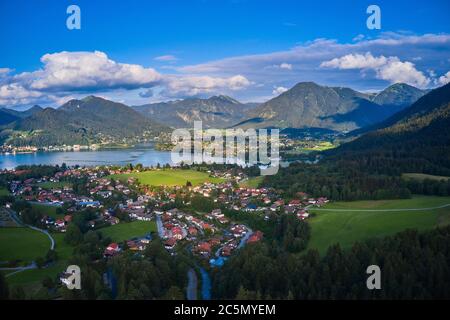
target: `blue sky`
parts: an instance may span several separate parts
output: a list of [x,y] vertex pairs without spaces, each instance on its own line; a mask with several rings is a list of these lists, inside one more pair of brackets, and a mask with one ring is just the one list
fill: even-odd
[[[96,94],[127,103],[136,104],[192,96],[207,96],[215,94],[228,94],[245,101],[261,101],[271,98],[300,81],[314,81],[327,85],[349,86],[361,90],[378,90],[392,83],[400,81],[423,87],[432,87],[445,83],[450,69],[450,4],[449,0],[407,1],[304,1],[202,0],[166,1],[40,0],[5,0],[0,2],[0,38],[2,42],[0,59],[0,105],[22,107],[35,103],[55,105],[73,97]],[[382,30],[369,30],[366,26],[366,8],[371,4],[377,4],[381,9]],[[73,3],[81,8],[81,30],[67,30],[66,25],[66,8]]]

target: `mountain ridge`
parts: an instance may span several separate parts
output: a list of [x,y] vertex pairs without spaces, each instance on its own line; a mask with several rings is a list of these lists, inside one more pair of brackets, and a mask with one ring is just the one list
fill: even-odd
[[[418,97],[420,89],[401,84],[390,86],[375,96],[359,92],[348,87],[334,87],[322,86],[313,82],[300,82],[284,93],[264,103],[250,112],[250,118],[265,119],[257,126],[267,126],[301,128],[312,127],[327,128],[339,131],[349,131],[372,125],[385,119],[408,105],[415,93]],[[395,108],[390,105],[381,105],[373,101],[381,94],[388,102],[397,101]],[[415,92],[404,99],[401,96],[405,90],[393,90],[397,87],[408,89]]]
[[[20,145],[29,145],[41,146],[71,144],[88,144],[99,143],[103,141],[113,141],[134,140],[146,134],[156,136],[161,132],[168,131],[167,127],[151,120],[143,118],[140,114],[124,104],[114,102],[94,96],[90,96],[80,100],[72,99],[56,109],[46,108],[22,119],[18,119],[4,127],[2,136],[9,135],[11,144]],[[27,137],[15,137],[15,132],[28,132]]]
[[166,123],[171,126],[177,128],[186,128],[193,127],[193,121],[203,121],[203,128],[224,128],[229,127],[245,119],[248,111],[254,108],[254,104],[248,104],[242,103],[231,97],[223,95],[217,95],[205,99],[197,98],[190,98],[165,102],[149,104],[138,106],[133,106],[132,108],[145,116],[156,120],[162,123]]

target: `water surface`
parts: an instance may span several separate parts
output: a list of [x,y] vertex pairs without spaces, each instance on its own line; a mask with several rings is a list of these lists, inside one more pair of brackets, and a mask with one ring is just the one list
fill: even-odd
[[143,145],[127,149],[114,149],[91,151],[78,151],[56,152],[41,152],[22,154],[0,154],[0,169],[12,169],[20,165],[32,165],[36,164],[57,165],[64,163],[71,166],[75,165],[86,166],[113,165],[121,165],[142,163],[145,166],[156,166],[158,163],[162,165],[167,164],[172,164],[169,151],[157,151],[150,145]]

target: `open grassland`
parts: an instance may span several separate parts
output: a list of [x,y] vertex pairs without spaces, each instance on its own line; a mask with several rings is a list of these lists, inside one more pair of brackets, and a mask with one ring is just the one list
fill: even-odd
[[[354,242],[366,240],[372,238],[381,237],[397,233],[406,229],[416,229],[420,231],[429,229],[439,226],[450,224],[450,207],[435,209],[429,209],[447,204],[450,204],[450,197],[417,196],[410,199],[371,201],[339,202],[330,203],[323,208],[337,211],[323,211],[311,209],[310,212],[317,214],[309,220],[312,228],[312,235],[309,244],[309,248],[317,248],[321,253],[325,253],[327,248],[332,244],[339,243],[342,247],[347,248],[351,246]],[[415,209],[410,211],[388,211],[391,210],[402,209]],[[360,209],[362,211],[344,211],[347,210],[356,210]],[[365,210],[375,210],[373,211],[363,211]]]
[[39,257],[45,256],[50,247],[51,243],[47,236],[40,232],[24,227],[9,227],[7,228],[0,228],[0,261],[9,261],[18,260],[22,261],[21,264],[27,264]]
[[5,188],[4,187],[0,187],[0,196],[5,196],[9,195],[9,191]]
[[185,185],[189,180],[194,186],[206,182],[218,183],[224,180],[219,178],[210,177],[208,173],[191,170],[169,169],[167,170],[154,170],[142,172],[139,172],[128,174],[111,175],[110,178],[121,180],[125,180],[131,177],[135,177],[141,184],[154,186],[158,186],[167,185],[165,186]]
[[45,204],[37,204],[33,203],[32,205],[33,209],[34,209],[39,212],[43,215],[49,216],[55,218],[61,218],[65,216],[63,215],[58,215],[56,212],[58,207],[56,206]]
[[258,188],[261,183],[263,182],[264,178],[264,176],[259,176],[257,177],[253,177],[241,182],[240,185],[241,187],[248,188]]
[[[52,233],[52,235],[55,240],[55,248],[58,258],[56,262],[47,268],[27,270],[13,274],[7,277],[8,284],[12,287],[19,285],[24,288],[25,292],[29,293],[29,296],[39,297],[40,291],[44,294],[43,298],[45,298],[45,294],[46,290],[42,287],[42,280],[47,277],[52,279],[56,279],[57,275],[65,270],[68,265],[68,259],[72,256],[73,248],[64,241],[64,234],[60,233]],[[11,273],[11,271],[4,271],[5,276]]]
[[308,147],[302,148],[306,151],[323,151],[335,148],[336,147],[333,143],[326,141],[322,141],[315,145],[310,147]]
[[413,179],[422,181],[423,180],[427,179],[440,181],[441,180],[449,180],[450,178],[450,177],[442,176],[431,175],[427,174],[417,173],[406,173],[402,174],[402,176],[403,179],[408,180]]
[[115,242],[120,242],[131,239],[135,237],[139,237],[144,236],[151,232],[157,232],[156,223],[153,221],[134,221],[127,223],[122,223],[100,229],[99,231],[103,234],[104,237],[109,237]]

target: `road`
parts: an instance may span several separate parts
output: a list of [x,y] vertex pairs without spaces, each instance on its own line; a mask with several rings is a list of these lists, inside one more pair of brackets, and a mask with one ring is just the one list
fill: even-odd
[[24,267],[8,268],[0,268],[0,271],[15,271],[10,273],[9,273],[4,276],[7,277],[8,277],[20,272],[27,270],[36,269],[37,267],[36,263],[34,261],[29,265]]

